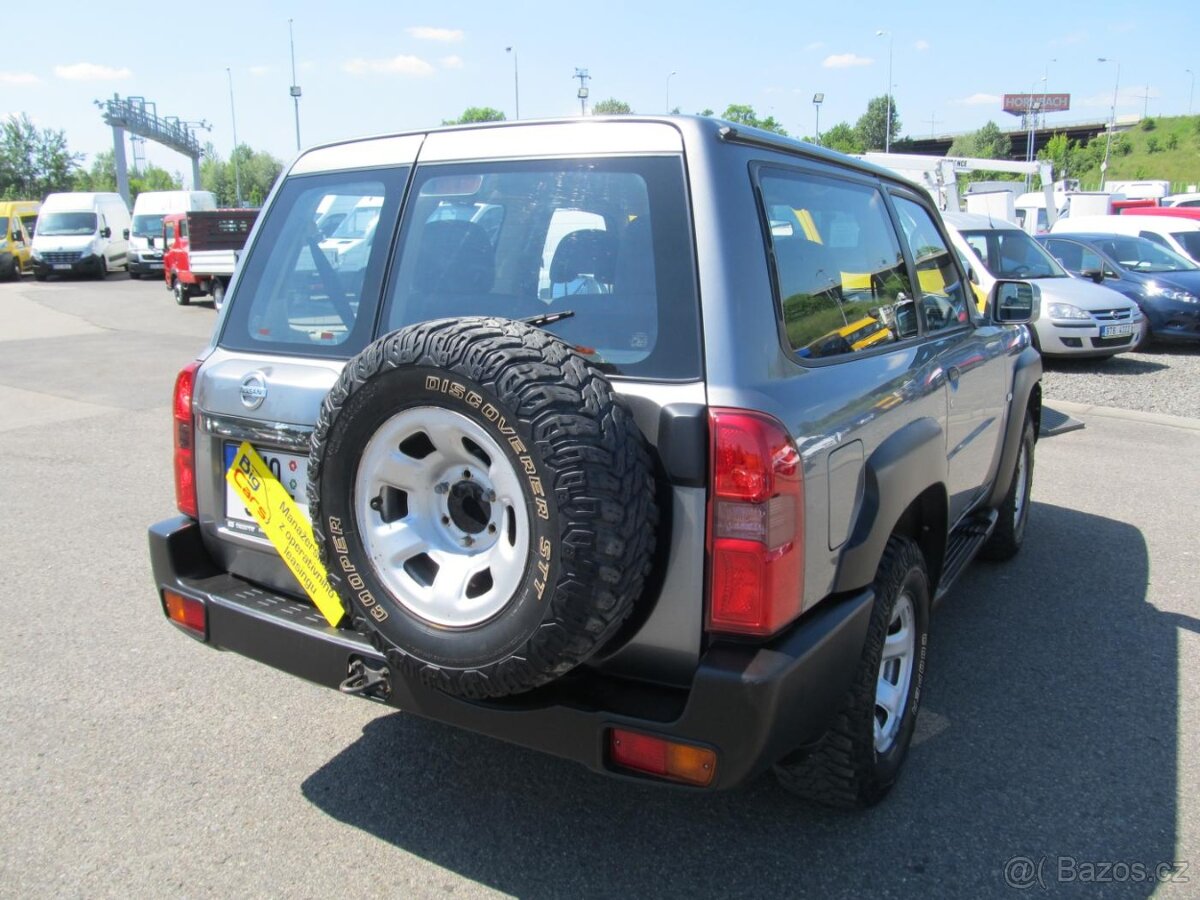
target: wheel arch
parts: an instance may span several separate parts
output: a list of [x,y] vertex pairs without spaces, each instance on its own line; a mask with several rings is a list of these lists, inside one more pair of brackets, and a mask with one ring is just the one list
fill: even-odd
[[1042,363],[1040,355],[1028,348],[1017,358],[1013,379],[1012,400],[1009,406],[1006,423],[1005,435],[996,479],[986,505],[993,508],[1002,502],[1008,491],[1015,468],[1015,462],[1020,446],[1023,426],[1026,414],[1031,415],[1034,425],[1035,441],[1040,437],[1042,409],[1042,390],[1040,382],[1042,374]]
[[872,582],[888,541],[895,534],[904,534],[916,542],[926,557],[931,583],[936,585],[944,555],[948,509],[946,489],[945,432],[933,418],[921,418],[910,423],[883,442],[865,463],[863,499],[849,540],[840,562],[834,588],[838,592],[854,590]]

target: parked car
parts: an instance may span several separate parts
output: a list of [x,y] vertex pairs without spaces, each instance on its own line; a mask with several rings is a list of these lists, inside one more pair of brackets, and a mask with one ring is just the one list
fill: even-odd
[[1056,260],[1070,271],[1120,292],[1138,304],[1149,324],[1142,346],[1152,340],[1200,342],[1200,267],[1187,258],[1146,239],[1131,236],[1083,232],[1078,234],[1048,235],[1039,238]]
[[[932,605],[978,553],[1006,560],[1025,540],[1041,401],[1041,360],[1028,339],[1039,287],[1026,281],[998,280],[981,316],[930,197],[916,185],[828,150],[704,117],[467,126],[347,142],[303,152],[282,179],[253,233],[210,346],[178,375],[173,403],[177,516],[150,528],[150,552],[160,603],[169,620],[194,638],[343,691],[580,762],[603,774],[707,790],[731,787],[773,768],[786,788],[832,805],[874,804],[894,783],[916,726]],[[355,209],[366,198],[380,198],[376,223],[353,254],[326,254],[319,209]],[[822,335],[868,318],[888,321],[885,341],[848,340],[816,359],[800,353]]]
[[35,201],[17,201],[0,200],[0,278],[18,278],[29,266],[33,235],[40,204]]
[[1041,307],[1039,317],[1032,327],[1035,344],[1045,357],[1103,357],[1130,350],[1137,344],[1145,327],[1139,307],[1120,294],[1087,280],[1073,277],[1034,239],[1013,223],[960,213],[948,213],[944,216],[956,246],[967,258],[975,278],[986,293],[996,279],[1029,279],[1039,286]]
[[1162,200],[1163,207],[1200,207],[1200,193],[1193,192],[1166,196]]
[[35,278],[42,282],[50,275],[89,274],[102,279],[110,272],[127,268],[130,215],[124,200],[117,193],[53,193],[46,197],[40,209],[31,250],[31,262]]
[[1058,220],[1050,230],[1052,234],[1080,233],[1117,234],[1140,237],[1149,240],[1188,258],[1200,264],[1200,223],[1176,216],[1149,215],[1072,216]]
[[163,217],[169,213],[196,210],[212,210],[217,208],[215,196],[210,191],[144,191],[136,197],[132,214],[129,256],[129,275],[133,280],[145,275],[161,273],[163,269]]

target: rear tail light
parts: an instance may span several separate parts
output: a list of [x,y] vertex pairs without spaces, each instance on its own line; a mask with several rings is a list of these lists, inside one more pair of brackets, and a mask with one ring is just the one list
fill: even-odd
[[803,601],[803,487],[801,458],[788,432],[776,418],[746,410],[710,409],[709,596],[706,627],[709,631],[756,636],[769,636],[800,615]]
[[193,396],[196,373],[200,365],[200,361],[194,361],[181,370],[175,382],[173,401],[174,439],[174,476],[177,508],[180,512],[193,518],[198,518],[196,489],[195,442],[195,429],[193,409]]
[[717,757],[716,752],[708,748],[668,740],[650,735],[623,729],[611,729],[609,743],[610,759],[615,765],[660,778],[703,787],[710,785],[715,777]]
[[162,595],[164,610],[168,618],[174,623],[186,631],[203,639],[206,635],[207,625],[206,606],[200,601],[169,590],[164,590]]

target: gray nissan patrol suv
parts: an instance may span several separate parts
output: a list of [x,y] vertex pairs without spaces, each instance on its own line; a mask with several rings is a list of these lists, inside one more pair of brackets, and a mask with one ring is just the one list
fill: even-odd
[[[1041,364],[1025,327],[1038,309],[1036,284],[998,281],[981,313],[936,211],[922,190],[882,170],[809,145],[711,119],[637,117],[460,127],[339,143],[304,152],[277,185],[253,233],[208,348],[179,374],[174,397],[176,516],[149,529],[154,576],[165,615],[190,636],[330,687],[562,757],[614,776],[722,790],[772,769],[789,790],[827,804],[861,807],[879,801],[896,779],[918,716],[932,606],[976,554],[1004,560],[1018,551],[1025,533],[1041,404]],[[263,531],[272,510],[251,512],[226,472],[245,463],[246,443],[311,521],[315,564],[336,596],[336,616],[323,616],[284,560],[293,551]]]

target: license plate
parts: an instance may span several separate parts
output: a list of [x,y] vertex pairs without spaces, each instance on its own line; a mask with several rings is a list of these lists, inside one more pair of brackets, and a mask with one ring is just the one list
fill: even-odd
[[53,267],[54,270],[69,270],[73,267],[69,264],[59,263],[61,264],[54,264]]
[[[308,513],[307,490],[307,457],[254,447],[256,451],[283,487],[296,502],[307,519]],[[257,523],[229,483],[224,479],[226,498],[226,526],[233,530],[253,534],[262,534]],[[226,443],[224,447],[224,467],[226,472],[232,464],[237,452],[238,444]]]
[[1133,334],[1133,328],[1132,324],[1123,324],[1119,325],[1109,325],[1101,327],[1100,334],[1100,338],[1109,338],[1127,336]]

